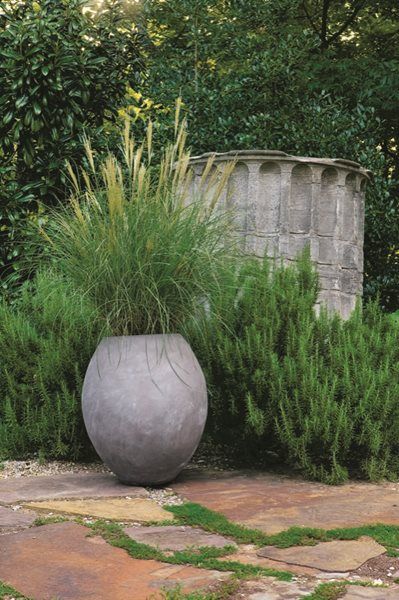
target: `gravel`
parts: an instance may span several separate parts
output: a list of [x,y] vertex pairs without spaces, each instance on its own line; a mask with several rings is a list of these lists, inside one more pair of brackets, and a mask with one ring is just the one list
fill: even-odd
[[[36,459],[22,461],[17,461],[7,460],[0,463],[0,479],[17,478],[29,476],[39,476],[69,473],[95,472],[102,473],[109,473],[110,471],[104,464],[99,462],[93,463],[77,463],[61,461],[40,461]],[[160,506],[171,505],[182,505],[184,501],[169,488],[152,488],[148,487],[149,498],[157,502]]]
[[149,493],[149,498],[157,502],[160,506],[171,505],[175,506],[183,504],[183,500],[177,495],[169,488],[146,488]]
[[[62,461],[45,461],[33,458],[28,460],[8,460],[0,461],[0,479],[12,477],[35,476],[51,475],[56,474],[86,472],[92,472],[107,473],[111,471],[101,462],[81,463]],[[207,441],[203,441],[199,446],[195,454],[186,469],[208,469],[221,471],[234,470],[237,466],[229,455],[228,449],[212,444]],[[162,496],[164,490],[154,490],[155,497],[159,491],[159,496]]]
[[93,472],[106,473],[111,471],[102,463],[98,462],[94,463],[79,463],[60,461],[40,461],[36,459],[22,461],[8,460],[0,462],[0,479],[17,478],[27,476],[38,476],[60,474],[66,473]]

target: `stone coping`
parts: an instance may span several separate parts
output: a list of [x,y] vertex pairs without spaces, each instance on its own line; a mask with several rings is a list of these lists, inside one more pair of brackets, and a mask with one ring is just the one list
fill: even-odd
[[214,162],[217,163],[242,157],[243,160],[248,161],[276,160],[285,162],[306,163],[312,163],[327,166],[342,167],[348,170],[356,173],[360,173],[368,179],[372,179],[372,173],[369,169],[364,169],[360,164],[352,160],[337,158],[328,158],[308,157],[296,156],[290,155],[282,151],[263,149],[256,149],[252,150],[234,150],[222,153],[216,152],[207,152],[197,156],[190,157],[189,164],[198,164],[207,161],[210,157],[214,157]]

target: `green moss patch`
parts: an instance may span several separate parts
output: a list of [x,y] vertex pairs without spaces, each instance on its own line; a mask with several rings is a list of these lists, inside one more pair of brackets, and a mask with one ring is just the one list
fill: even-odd
[[218,559],[235,551],[234,546],[225,546],[224,548],[204,547],[193,550],[178,551],[170,554],[165,553],[149,545],[137,542],[129,537],[118,524],[101,521],[97,521],[88,526],[93,534],[102,536],[107,542],[116,547],[123,548],[133,558],[145,560],[152,559],[171,564],[189,565],[205,569],[233,572],[237,578],[248,578],[262,576],[272,576],[285,581],[290,581],[293,575],[289,572],[266,568],[230,560],[222,561]]
[[9,597],[11,597],[20,600],[30,600],[30,599],[21,594],[13,588],[10,586],[0,581],[0,600],[4,600]]
[[399,556],[399,526],[379,524],[348,528],[340,528],[327,530],[304,527],[292,527],[275,535],[268,535],[256,529],[251,529],[239,524],[231,522],[223,515],[195,503],[190,502],[179,506],[167,506],[166,509],[173,513],[178,520],[185,525],[196,526],[210,532],[217,533],[230,537],[238,543],[250,543],[260,546],[272,545],[281,548],[286,548],[294,546],[314,545],[320,542],[325,542],[335,540],[355,540],[362,536],[369,536],[387,549],[388,555],[393,556]]

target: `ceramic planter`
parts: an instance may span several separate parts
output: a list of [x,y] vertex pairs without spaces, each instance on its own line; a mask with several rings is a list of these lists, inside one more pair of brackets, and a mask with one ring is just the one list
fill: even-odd
[[134,485],[162,484],[173,480],[188,462],[196,449],[202,435],[207,415],[207,396],[205,379],[197,359],[186,340],[181,335],[142,335],[104,338],[97,348],[89,364],[84,381],[82,396],[83,415],[88,434],[99,456],[123,483]]

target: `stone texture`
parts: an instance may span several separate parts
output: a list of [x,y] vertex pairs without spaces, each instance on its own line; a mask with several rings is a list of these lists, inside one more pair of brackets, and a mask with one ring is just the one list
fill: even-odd
[[353,585],[348,586],[346,593],[341,600],[397,600],[399,599],[399,586],[395,585],[388,588],[380,587],[368,587]]
[[59,475],[12,478],[0,480],[0,503],[8,504],[26,501],[53,499],[127,496],[145,497],[149,493],[142,487],[127,487],[119,482],[112,474],[92,473],[68,473]]
[[207,586],[225,578],[226,574],[178,565],[168,565],[152,560],[136,560],[129,556],[123,549],[112,547],[99,537],[87,537],[88,528],[69,522],[39,527],[2,537],[0,548],[0,580],[15,588],[21,593],[35,600],[52,600],[56,598],[64,600],[87,600],[91,598],[98,600],[159,600],[163,597],[160,591],[163,587],[173,588],[179,583],[186,592]]
[[[290,564],[284,562],[258,556],[257,553],[259,549],[252,545],[240,545],[238,551],[233,554],[220,557],[219,560],[224,561],[238,561],[244,564],[250,564],[266,568],[275,569],[281,571],[288,571],[300,576],[312,577],[316,577],[320,578],[323,574],[319,569],[298,565]],[[345,573],[346,577],[349,573]]]
[[12,508],[0,506],[0,532],[5,532],[16,529],[29,527],[35,520],[37,516],[34,512],[20,509],[14,511]]
[[163,550],[179,551],[191,547],[211,546],[221,548],[227,545],[236,545],[232,541],[220,535],[208,533],[200,529],[187,526],[167,526],[153,527],[129,527],[125,528],[125,532],[133,539]]
[[281,549],[272,546],[268,546],[259,550],[257,555],[278,561],[280,560],[288,564],[295,564],[318,569],[323,571],[338,572],[345,572],[355,570],[368,560],[386,552],[385,548],[370,538],[364,538],[353,541],[343,541],[339,540],[328,542],[318,544],[314,546],[301,546]]
[[161,521],[173,519],[173,515],[158,505],[155,501],[145,498],[106,498],[102,499],[68,500],[34,502],[27,504],[28,508],[48,512],[55,512],[63,514],[72,514],[97,517],[97,518],[121,521],[135,521],[142,522]]
[[315,527],[324,529],[357,526],[373,523],[399,524],[399,485],[394,483],[375,484],[358,482],[353,482],[338,486],[330,486],[293,477],[270,474],[259,474],[255,472],[241,473],[200,472],[187,470],[172,486],[173,491],[192,501],[224,514],[230,519],[261,530],[267,533],[276,533],[293,526]]
[[[209,185],[216,169],[221,170],[234,158],[237,162],[226,186],[224,204],[235,209],[235,228],[241,239],[244,251],[248,254],[278,256],[292,260],[306,243],[311,246],[311,257],[317,266],[329,264],[330,275],[321,279],[322,293],[319,301],[346,318],[355,306],[357,295],[362,293],[361,277],[353,277],[351,281],[341,277],[342,268],[354,269],[360,276],[363,268],[364,206],[365,188],[369,173],[354,162],[347,160],[298,157],[266,151],[253,150],[218,153],[213,157],[213,165],[205,181],[200,181],[211,153],[191,158],[190,163],[195,174],[187,201],[201,193],[211,202],[215,186]],[[335,281],[340,282],[336,295],[330,291],[335,288]],[[271,235],[277,239],[271,246],[268,242]]]
[[198,361],[188,343],[181,335],[173,334],[157,335],[148,335],[108,337],[102,340],[94,353],[87,370],[82,391],[82,410],[87,432],[99,456],[123,483],[131,485],[159,485],[173,480],[190,460],[200,441],[207,417],[207,392],[205,378]]
[[308,581],[288,582],[280,581],[276,579],[267,577],[255,582],[248,581],[241,586],[239,597],[248,600],[298,600],[302,598],[306,598],[313,590],[316,586],[315,581]]

